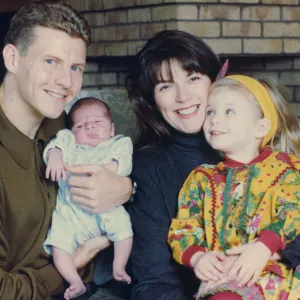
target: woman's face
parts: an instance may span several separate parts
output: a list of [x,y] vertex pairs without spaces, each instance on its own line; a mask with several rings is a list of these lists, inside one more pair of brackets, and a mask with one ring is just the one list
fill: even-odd
[[205,112],[208,95],[208,90],[211,84],[211,81],[209,77],[200,73],[187,73],[176,60],[171,60],[170,67],[173,77],[173,82],[169,77],[167,64],[163,62],[161,72],[163,81],[158,83],[155,87],[154,91],[155,101],[158,108],[166,122],[179,131],[186,133],[195,133],[201,130],[205,117]]

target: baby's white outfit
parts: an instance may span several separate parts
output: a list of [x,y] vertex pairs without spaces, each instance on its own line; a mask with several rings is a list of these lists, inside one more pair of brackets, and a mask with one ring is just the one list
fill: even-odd
[[[133,236],[129,215],[122,205],[108,212],[97,214],[92,214],[81,209],[72,199],[70,188],[67,182],[71,174],[67,173],[67,180],[60,179],[56,206],[52,218],[52,225],[48,232],[44,247],[47,253],[52,254],[52,245],[72,254],[78,246],[82,245],[87,240],[95,236],[105,235],[114,242],[123,240]],[[45,148],[43,156],[45,162],[47,163],[47,152],[53,148],[59,148],[62,152],[64,161],[66,165],[81,164],[96,164],[103,165],[115,160],[118,162],[118,169],[117,174],[123,176],[127,176],[131,173],[132,167],[132,158],[133,146],[130,138],[122,135],[118,135],[94,147],[76,144],[74,135],[69,129],[62,129],[57,135]]]

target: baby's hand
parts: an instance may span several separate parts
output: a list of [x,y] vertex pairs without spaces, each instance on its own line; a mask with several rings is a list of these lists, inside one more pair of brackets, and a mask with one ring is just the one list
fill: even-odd
[[202,253],[200,252],[194,254],[191,260],[191,265],[193,266],[195,274],[200,280],[208,281],[210,280],[214,281],[218,281],[223,275],[224,271],[224,267],[222,263],[226,258],[225,254],[221,252],[215,251],[210,251],[206,253]]
[[48,152],[48,162],[46,170],[46,176],[47,180],[50,176],[52,181],[59,181],[62,177],[64,181],[65,179],[66,181],[66,172],[64,168],[64,164],[63,157],[61,150],[54,148],[55,149],[50,149]]

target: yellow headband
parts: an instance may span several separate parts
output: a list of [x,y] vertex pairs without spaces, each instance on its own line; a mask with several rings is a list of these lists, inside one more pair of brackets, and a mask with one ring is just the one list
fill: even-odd
[[270,129],[267,134],[263,139],[261,147],[264,147],[275,135],[278,128],[278,117],[276,108],[272,99],[268,91],[259,81],[247,76],[241,75],[233,75],[229,76],[224,77],[230,79],[231,79],[239,82],[245,86],[253,95],[259,104],[261,108],[265,118],[269,120],[271,124]]

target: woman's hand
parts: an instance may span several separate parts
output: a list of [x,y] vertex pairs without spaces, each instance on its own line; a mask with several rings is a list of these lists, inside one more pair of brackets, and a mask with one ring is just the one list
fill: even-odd
[[76,249],[74,253],[73,252],[73,256],[75,263],[76,268],[79,269],[83,267],[89,263],[100,251],[106,248],[110,245],[110,242],[107,236],[103,235],[101,236],[95,237],[88,240],[82,245]]
[[211,280],[214,281],[218,281],[223,275],[224,266],[222,265],[222,261],[226,260],[226,256],[221,252],[214,251],[210,251],[206,253],[200,252],[198,252],[193,255],[191,259],[191,264],[194,269],[195,275],[201,280],[207,281]]
[[96,214],[108,211],[128,201],[129,198],[132,192],[132,186],[130,178],[120,176],[109,170],[98,165],[76,165],[70,166],[65,166],[66,170],[72,173],[72,176],[70,176],[68,182],[70,186],[73,199],[81,208],[91,213]]

